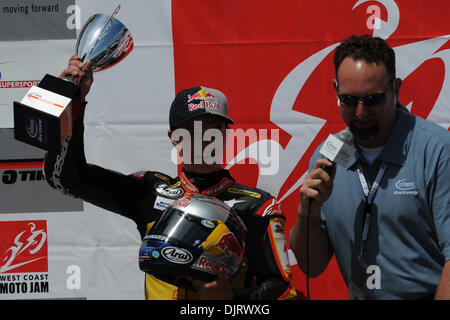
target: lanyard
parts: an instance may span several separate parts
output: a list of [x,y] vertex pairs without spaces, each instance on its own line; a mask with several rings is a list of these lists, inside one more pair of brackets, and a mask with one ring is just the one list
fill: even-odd
[[359,163],[357,171],[359,178],[364,194],[366,197],[366,205],[364,211],[364,225],[362,235],[362,239],[364,243],[367,239],[368,231],[369,231],[371,206],[373,202],[374,197],[378,189],[381,180],[387,168],[388,164],[387,162],[383,161],[372,186],[370,190],[369,190],[367,182],[364,176],[363,171]]

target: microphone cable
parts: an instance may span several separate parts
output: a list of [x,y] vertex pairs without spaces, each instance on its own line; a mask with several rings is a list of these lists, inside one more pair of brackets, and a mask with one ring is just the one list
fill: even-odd
[[[306,219],[307,219],[306,224],[306,278],[306,296],[307,300],[310,300],[310,290],[309,285],[310,275],[309,277],[310,269],[310,218],[311,212],[310,212],[312,204],[314,199],[309,197],[309,201]],[[333,166],[329,167],[322,167],[322,168],[327,174],[331,176],[332,171],[335,166],[334,164]]]
[[307,215],[306,220],[307,218],[306,231],[306,291],[307,295],[306,296],[307,300],[310,300],[310,293],[309,282],[310,276],[309,278],[310,268],[310,210],[313,200],[314,199],[310,198],[309,201],[308,209],[306,213]]

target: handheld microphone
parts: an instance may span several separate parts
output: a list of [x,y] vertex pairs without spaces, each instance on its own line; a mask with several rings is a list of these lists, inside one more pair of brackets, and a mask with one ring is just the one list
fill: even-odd
[[[333,162],[345,167],[352,157],[356,150],[352,145],[353,143],[353,135],[347,127],[346,129],[334,135],[329,135],[319,151],[322,156]],[[306,282],[307,300],[310,300],[309,283],[310,257],[310,210],[313,199],[310,197],[307,213],[306,242]],[[330,175],[335,165],[328,167],[322,166],[322,169]]]
[[[346,129],[333,135],[330,134],[324,143],[319,151],[320,154],[327,159],[344,167],[346,166],[352,157],[356,150],[352,145],[353,141],[353,135],[350,130],[351,129],[346,128]],[[332,167],[326,167],[324,169],[328,174]]]

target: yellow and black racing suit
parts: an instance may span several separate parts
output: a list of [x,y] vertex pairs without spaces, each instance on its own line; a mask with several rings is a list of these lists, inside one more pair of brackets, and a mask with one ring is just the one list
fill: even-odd
[[[195,174],[182,170],[178,177],[172,178],[165,174],[153,171],[144,171],[126,175],[86,163],[83,140],[84,130],[83,112],[74,125],[73,132],[56,151],[48,152],[45,157],[44,170],[46,179],[52,187],[64,193],[84,200],[107,210],[120,214],[133,220],[142,238],[167,206],[172,202],[187,193],[200,193],[223,201],[235,209],[247,227],[245,260],[232,283],[234,299],[258,300],[263,299],[293,299],[296,295],[288,262],[286,238],[284,231],[285,219],[274,198],[266,192],[237,183],[227,170],[221,170],[212,174],[202,175]],[[165,300],[194,299],[199,298],[196,293],[166,283],[147,273],[145,277],[145,299]]]

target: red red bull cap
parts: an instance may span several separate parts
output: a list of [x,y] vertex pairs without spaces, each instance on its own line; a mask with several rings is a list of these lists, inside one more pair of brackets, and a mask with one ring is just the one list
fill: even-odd
[[223,118],[230,123],[235,123],[228,115],[228,104],[226,96],[223,93],[216,89],[208,88],[201,86],[182,90],[178,93],[172,103],[169,118],[170,131],[176,129],[181,123],[198,117],[205,114],[209,114],[216,115]]

